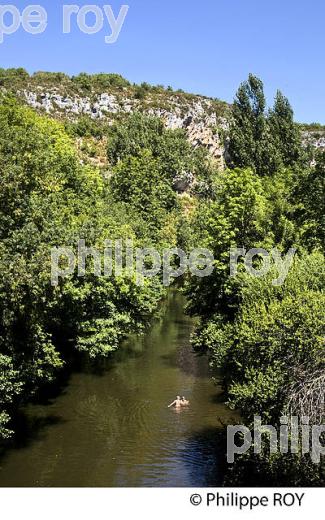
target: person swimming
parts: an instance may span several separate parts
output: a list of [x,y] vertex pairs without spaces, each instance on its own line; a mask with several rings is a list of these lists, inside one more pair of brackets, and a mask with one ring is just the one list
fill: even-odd
[[167,407],[170,408],[172,407],[179,408],[186,406],[187,406],[190,404],[188,400],[183,396],[182,398],[179,396],[177,396],[175,400]]
[[182,401],[180,396],[177,396],[175,400],[169,405],[168,404],[168,408],[170,408],[174,406],[176,408],[180,408],[182,405]]

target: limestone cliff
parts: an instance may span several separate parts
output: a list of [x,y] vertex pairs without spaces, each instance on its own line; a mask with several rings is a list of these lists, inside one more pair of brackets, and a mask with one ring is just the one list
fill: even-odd
[[[99,74],[91,76],[84,73],[72,78],[62,73],[51,73],[41,72],[30,75],[22,69],[11,69],[7,71],[0,69],[0,87],[4,90],[16,93],[30,106],[36,110],[60,119],[76,120],[82,116],[110,124],[132,112],[138,111],[161,118],[168,129],[185,129],[189,140],[195,146],[202,146],[206,148],[219,167],[223,168],[225,164],[224,136],[229,126],[230,105],[220,100],[173,90],[169,87],[153,86],[147,84],[135,85],[116,74]],[[319,125],[302,125],[303,141],[319,149],[325,149],[325,128]],[[82,142],[78,145],[83,146]]]
[[[145,100],[141,100],[121,94],[117,95],[109,92],[104,92],[91,97],[61,95],[56,89],[46,91],[40,86],[33,90],[25,89],[19,93],[32,108],[56,117],[67,117],[75,119],[82,115],[86,115],[92,118],[101,120],[106,119],[111,123],[117,118],[137,110],[161,118],[168,129],[184,129],[187,133],[190,142],[195,146],[202,146],[207,148],[213,158],[223,167],[224,163],[224,151],[222,134],[228,127],[228,120],[224,114],[225,108],[221,112],[220,105],[213,100],[198,96],[191,96],[191,99],[182,100],[182,94],[168,95],[166,104],[166,96],[160,95],[153,98],[149,93]],[[159,96],[161,101],[162,109],[159,105]]]

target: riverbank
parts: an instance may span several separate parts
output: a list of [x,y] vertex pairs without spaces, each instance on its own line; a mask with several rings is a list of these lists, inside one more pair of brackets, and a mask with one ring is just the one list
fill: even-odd
[[[230,421],[231,413],[222,402],[221,390],[213,384],[206,357],[195,355],[190,346],[190,336],[193,326],[193,320],[184,314],[184,299],[180,293],[171,291],[164,305],[165,309],[161,316],[142,337],[131,336],[110,359],[94,365],[85,362],[78,370],[73,372],[59,395],[42,404],[30,404],[23,409],[21,425],[24,431],[19,432],[20,441],[5,453],[0,462],[0,486],[9,486],[213,486],[222,484],[222,455],[217,441],[222,422]],[[178,413],[166,407],[179,392],[191,401],[191,407]]]

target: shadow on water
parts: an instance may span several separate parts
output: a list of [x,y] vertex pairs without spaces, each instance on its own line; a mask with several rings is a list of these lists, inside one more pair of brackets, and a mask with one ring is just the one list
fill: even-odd
[[166,367],[173,368],[177,368],[185,374],[190,375],[199,378],[206,378],[208,374],[208,368],[206,365],[205,359],[203,359],[203,363],[199,362],[203,357],[199,354],[193,354],[192,358],[188,356],[188,349],[191,348],[187,345],[185,345],[180,347],[177,351],[166,354],[161,355],[160,358]]
[[[210,396],[210,402],[218,405],[223,404],[225,403],[225,399],[226,399],[225,393],[221,385],[219,385],[215,388],[217,388],[217,393],[213,394],[215,395]],[[238,414],[234,412],[234,416]]]
[[205,487],[211,487],[222,486],[224,474],[224,467],[223,460],[224,454],[221,448],[222,440],[222,434],[218,432],[215,428],[205,428],[190,435],[185,444],[184,450],[179,453],[189,474],[190,486]]
[[29,418],[24,412],[18,412],[14,420],[13,426],[16,433],[13,439],[6,442],[0,447],[0,467],[6,460],[6,458],[10,457],[11,452],[15,452],[18,450],[26,449],[33,444],[45,439],[49,429],[54,426],[61,424],[62,425],[65,421],[59,416],[51,414],[41,417],[37,417]]
[[[223,403],[222,389],[213,385],[207,359],[193,352],[189,343],[194,321],[184,314],[184,300],[181,295],[172,292],[165,303],[165,312],[142,337],[132,336],[122,344],[120,349],[105,361],[91,361],[80,355],[74,363],[73,371],[65,371],[55,386],[45,388],[29,405],[21,409],[16,419],[16,436],[0,459],[0,485],[33,486],[53,486],[146,487],[214,486],[222,484],[224,451],[219,437],[222,425],[228,423],[232,415]],[[180,413],[166,407],[177,395],[185,395],[190,401],[190,407]]]

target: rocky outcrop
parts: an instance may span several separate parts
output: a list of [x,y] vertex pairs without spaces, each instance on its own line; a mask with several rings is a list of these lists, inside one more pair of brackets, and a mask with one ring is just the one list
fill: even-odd
[[224,167],[224,149],[221,135],[223,130],[227,129],[228,125],[227,119],[218,115],[214,110],[213,100],[197,96],[185,103],[179,94],[169,98],[169,108],[157,108],[150,106],[150,97],[145,104],[136,99],[104,93],[92,97],[66,97],[55,91],[45,92],[41,89],[37,91],[24,90],[21,94],[29,106],[37,110],[59,117],[67,117],[74,119],[85,114],[94,119],[106,119],[112,124],[118,114],[126,114],[138,110],[162,119],[166,127],[170,129],[185,129],[190,142],[195,146],[204,146],[220,166]]
[[325,150],[325,130],[323,131],[304,131],[302,134],[303,139],[303,143],[307,146],[308,145],[310,145],[319,150]]
[[[44,87],[40,86],[33,89],[25,89],[19,93],[31,107],[56,117],[75,119],[83,115],[99,120],[107,120],[111,125],[119,115],[138,111],[161,118],[168,129],[184,129],[187,133],[188,138],[194,147],[200,146],[206,148],[219,167],[225,167],[227,153],[224,146],[224,132],[229,128],[229,122],[226,117],[217,112],[218,106],[214,100],[200,96],[189,96],[176,92],[168,96],[167,103],[165,98],[151,98],[149,94],[144,101],[131,96],[130,92],[117,94],[105,92],[91,95],[91,97],[76,96],[66,96],[54,87],[50,90],[44,90]],[[305,130],[302,135],[304,145],[309,144],[320,150],[325,150],[325,131],[317,131]]]

